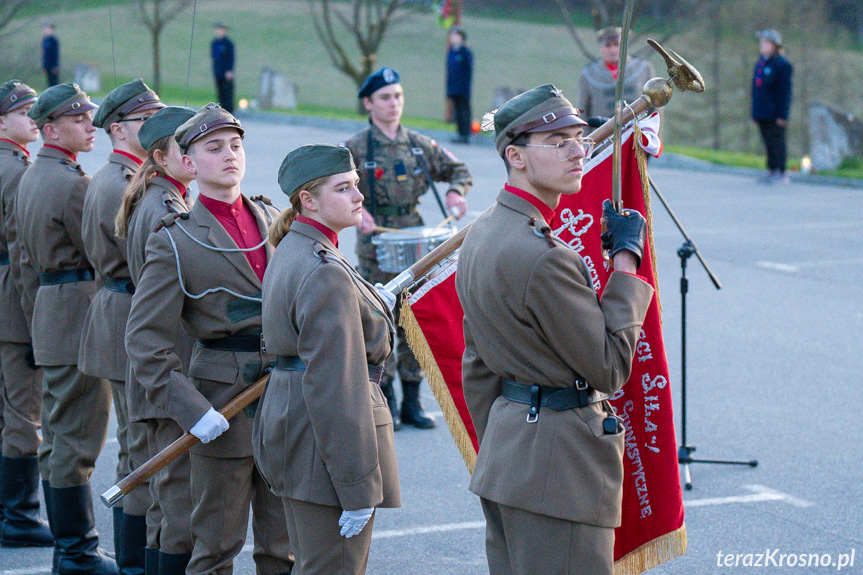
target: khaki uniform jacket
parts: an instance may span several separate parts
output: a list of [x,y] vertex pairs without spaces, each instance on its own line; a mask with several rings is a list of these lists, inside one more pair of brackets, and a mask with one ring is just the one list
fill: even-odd
[[640,330],[653,294],[653,287],[633,275],[612,272],[600,303],[591,285],[589,272],[578,254],[560,241],[554,248],[529,224],[531,219],[544,223],[540,212],[530,203],[506,191],[501,191],[494,205],[475,221],[466,237],[459,256],[456,288],[465,313],[464,328],[463,384],[465,399],[481,444],[469,489],[479,496],[501,504],[560,519],[604,527],[619,525],[622,488],[624,433],[604,434],[602,421],[613,411],[607,400],[562,412],[542,407],[536,423],[527,423],[528,405],[512,402],[501,396],[503,377],[522,384],[572,388],[577,374],[583,376],[594,390],[611,394],[627,381]]
[[[583,116],[599,116],[607,118],[615,116],[615,97],[616,81],[602,61],[598,60],[588,64],[583,68],[579,79],[578,96],[575,102],[575,107],[585,111]],[[623,98],[627,103],[631,103],[641,96],[644,84],[656,75],[651,63],[641,58],[633,57],[626,62]]]
[[[91,267],[87,259],[81,231],[83,204],[90,178],[77,163],[59,150],[43,147],[21,179],[16,209],[19,237],[24,258],[31,263],[37,273],[87,268]],[[37,364],[47,366],[77,365],[85,316],[96,289],[95,281],[86,281],[42,286],[38,288],[34,304],[32,331],[34,354]]]
[[[146,258],[133,298],[126,334],[126,347],[134,374],[146,391],[146,398],[166,413],[187,431],[212,407],[218,410],[259,378],[264,367],[261,353],[214,350],[195,344],[187,377],[184,373],[175,339],[176,325],[180,320],[187,334],[196,339],[217,339],[261,327],[261,304],[227,293],[224,289],[248,297],[260,298],[261,284],[243,252],[218,252],[196,243],[221,249],[239,249],[226,230],[203,204],[198,202],[190,211],[186,220],[181,219],[152,233],[147,241]],[[214,441],[194,448],[195,452],[214,457],[251,457],[251,421],[240,415],[231,420],[229,430]],[[268,227],[277,212],[271,207],[264,208],[244,197],[244,201],[256,218],[262,238],[266,238]],[[267,243],[268,262],[273,248]],[[189,296],[199,296],[210,290],[217,290],[198,298]]]
[[[364,281],[323,234],[310,225],[294,222],[277,249],[265,276],[263,298],[265,340],[269,351],[277,355],[299,357],[308,366],[305,371],[274,370],[260,405],[254,433],[254,453],[259,469],[276,495],[349,510],[371,507],[400,507],[400,494],[391,416],[379,384],[369,379],[368,364],[382,365],[392,351],[391,314],[372,286]],[[317,253],[325,247],[328,251],[323,257]]]
[[[124,155],[112,152],[107,163],[93,177],[89,185],[83,211],[82,230],[87,256],[99,277],[120,280],[130,279],[126,253],[126,240],[115,237],[115,218],[121,206],[126,187],[136,172],[138,164]],[[113,291],[103,286],[99,289],[90,305],[85,322],[84,334],[80,345],[78,365],[82,373],[115,381],[124,381],[126,376],[127,358],[124,342],[125,330],[131,303],[131,293]]]
[[[172,213],[188,213],[187,204],[174,185],[164,178],[157,176],[152,179],[139,203],[135,208],[128,222],[126,239],[127,261],[130,275],[135,285],[140,281],[141,274],[146,258],[146,244],[150,236],[159,225],[162,219]],[[130,421],[137,421],[169,417],[166,413],[147,400],[145,389],[137,382],[130,365],[127,371],[126,388]],[[181,362],[183,374],[187,374],[195,340],[186,334],[180,322],[175,322],[172,337],[175,344],[174,351]]]
[[[466,195],[472,185],[472,178],[464,163],[456,159],[454,155],[434,140],[415,131],[400,127],[396,140],[392,140],[373,124],[343,143],[351,152],[360,174],[359,188],[364,197],[364,207],[374,214],[376,225],[397,228],[423,225],[423,221],[416,209],[422,195],[429,191],[428,180],[419,163],[417,156],[413,154],[411,140],[421,151],[432,180],[438,182],[448,182],[450,190]],[[357,232],[356,253],[362,258],[377,260],[375,247],[371,242],[372,235]],[[369,187],[369,177],[375,177],[375,207],[380,208],[402,208],[409,212],[403,215],[384,215],[372,210],[372,200]],[[364,164],[369,161],[368,146],[369,132],[375,149],[373,155],[377,167],[365,169]],[[396,164],[403,164],[405,172],[400,182]]]
[[[17,237],[17,225],[15,217],[15,205],[20,180],[29,163],[28,156],[12,143],[0,140],[0,251],[7,254],[10,261],[8,265],[0,265],[0,341],[19,343],[30,343],[29,322],[22,307],[21,291],[23,288],[20,263],[20,249]],[[29,279],[27,289],[32,290],[31,301],[35,296],[35,292],[38,287],[38,278],[29,267],[25,271]]]

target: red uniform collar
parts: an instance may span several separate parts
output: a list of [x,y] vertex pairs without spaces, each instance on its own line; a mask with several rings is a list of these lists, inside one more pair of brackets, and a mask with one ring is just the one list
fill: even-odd
[[115,148],[113,152],[121,155],[135,162],[138,166],[142,166],[143,161],[137,157],[124,151],[119,150]]
[[504,189],[509,192],[527,201],[539,210],[546,223],[550,225],[554,217],[554,210],[547,205],[535,196],[523,190],[510,185],[511,184],[505,184]]
[[30,155],[30,154],[28,150],[16,142],[13,141],[9,139],[4,138],[0,138],[0,141],[3,141],[8,142],[14,145],[20,149],[26,154],[29,159]]
[[49,144],[43,144],[43,147],[50,148],[61,152],[68,156],[73,161],[77,161],[76,155],[64,148],[57,146]]
[[310,218],[298,214],[295,221],[309,225],[315,228],[325,235],[326,238],[338,249],[338,234],[325,225]]
[[215,216],[219,216],[236,218],[238,212],[244,209],[243,199],[242,195],[238,197],[236,201],[231,204],[200,194],[199,195],[199,201]]
[[[166,180],[175,186],[183,199],[185,200],[187,193],[187,188],[181,182],[166,174],[163,176]],[[201,196],[202,198],[205,196]]]

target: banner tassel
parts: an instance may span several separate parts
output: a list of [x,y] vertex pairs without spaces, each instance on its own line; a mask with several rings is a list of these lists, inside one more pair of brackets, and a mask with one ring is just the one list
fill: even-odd
[[614,575],[637,575],[684,554],[687,547],[687,537],[685,524],[676,530],[656,538],[636,549],[614,563]]
[[649,177],[647,173],[647,152],[639,145],[642,135],[642,131],[638,124],[634,122],[634,130],[632,142],[635,152],[645,207],[645,217],[649,232],[649,251],[651,259],[651,265],[655,282],[655,290],[660,320],[662,323],[662,307],[659,289],[659,285],[656,253],[653,235],[653,218],[651,208],[651,201],[649,181]]
[[476,453],[471,439],[463,422],[439,367],[422,330],[410,306],[410,293],[405,290],[402,294],[402,301],[400,311],[400,325],[405,331],[407,342],[417,359],[424,372],[430,387],[441,408],[445,421],[469,471],[472,475],[476,459]]

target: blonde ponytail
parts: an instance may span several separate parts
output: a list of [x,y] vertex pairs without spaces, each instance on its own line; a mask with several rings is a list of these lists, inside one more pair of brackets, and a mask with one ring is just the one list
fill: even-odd
[[322,176],[304,184],[295,189],[290,196],[291,206],[284,210],[269,228],[268,235],[269,242],[276,248],[282,240],[287,234],[291,225],[302,211],[302,206],[299,195],[302,190],[307,191],[316,197],[320,194],[321,189],[332,176]]

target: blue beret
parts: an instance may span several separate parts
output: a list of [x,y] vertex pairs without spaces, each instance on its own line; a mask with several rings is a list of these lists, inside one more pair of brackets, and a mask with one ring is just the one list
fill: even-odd
[[375,92],[380,89],[389,85],[400,83],[400,77],[398,71],[392,68],[386,67],[368,76],[357,94],[359,99],[370,96]]

